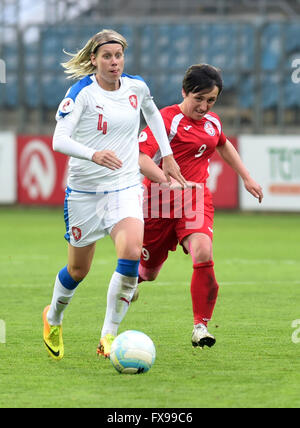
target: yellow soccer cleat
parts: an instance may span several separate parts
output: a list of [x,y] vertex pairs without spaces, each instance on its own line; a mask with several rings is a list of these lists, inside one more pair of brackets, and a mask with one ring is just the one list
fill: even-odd
[[64,355],[64,347],[62,335],[62,325],[56,326],[52,326],[48,323],[47,316],[48,310],[49,312],[50,305],[45,308],[43,312],[44,332],[43,336],[44,338],[44,343],[49,355],[55,360],[58,361],[62,359]]
[[106,358],[109,358],[110,356],[111,346],[115,338],[114,336],[110,334],[106,334],[105,336],[100,339],[100,342],[97,348],[97,353],[98,355],[102,355]]

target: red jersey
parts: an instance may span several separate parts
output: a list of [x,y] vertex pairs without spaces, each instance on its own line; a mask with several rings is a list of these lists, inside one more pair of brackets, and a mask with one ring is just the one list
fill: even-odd
[[[174,157],[180,168],[182,174],[187,181],[191,181],[203,184],[202,196],[197,189],[188,189],[184,191],[178,190],[174,192],[166,189],[161,190],[157,193],[153,187],[153,183],[147,178],[144,179],[144,185],[146,189],[144,200],[144,217],[165,217],[172,218],[181,216],[182,208],[184,206],[186,212],[192,212],[199,203],[199,199],[202,199],[201,203],[209,210],[213,210],[211,193],[205,185],[209,172],[209,161],[218,146],[225,144],[226,138],[222,131],[222,126],[219,117],[216,113],[210,112],[204,116],[201,120],[194,120],[184,115],[177,104],[163,108],[161,112],[165,125]],[[147,127],[141,133],[139,139],[140,151],[148,155],[161,167],[162,161],[159,147],[149,127]],[[167,203],[163,202],[165,199]]]
[[[178,104],[162,108],[161,112],[165,125],[174,157],[180,168],[182,174],[186,180],[205,184],[209,174],[209,160],[215,151],[217,146],[223,145],[226,141],[226,137],[222,131],[222,125],[218,116],[216,113],[210,112],[204,116],[201,120],[196,121],[184,115],[181,110]],[[159,147],[149,127],[147,127],[140,133],[139,142],[140,151],[146,154],[161,166],[161,159]],[[148,187],[151,180],[145,179],[144,184]]]
[[[184,115],[178,105],[172,105],[161,110],[161,114],[163,118],[174,157],[180,168],[185,180],[203,184],[202,193],[196,189],[191,189],[171,191],[166,189],[156,192],[152,182],[147,178],[144,179],[145,192],[144,199],[144,214],[145,218],[181,218],[183,209],[186,215],[203,209],[199,206],[205,206],[206,211],[213,210],[211,193],[205,185],[209,174],[209,161],[218,146],[225,144],[226,138],[222,131],[222,126],[219,118],[217,114],[210,112],[204,116],[201,120],[196,121]],[[140,133],[139,142],[140,151],[146,154],[150,157],[161,167],[162,160],[159,147],[149,127],[147,127]]]

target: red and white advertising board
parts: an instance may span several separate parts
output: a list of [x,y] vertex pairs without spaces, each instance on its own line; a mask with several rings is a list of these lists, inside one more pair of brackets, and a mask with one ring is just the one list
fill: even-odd
[[[64,191],[66,184],[68,161],[68,157],[62,154],[53,151],[52,146],[52,136],[19,136],[17,139],[17,166],[18,202],[22,204],[37,205],[62,205],[64,200]],[[234,209],[238,208],[238,178],[236,174],[223,160],[216,152],[210,162],[210,176],[207,184],[212,192],[215,209]],[[229,139],[237,149],[237,139],[233,137]]]
[[18,176],[17,180],[18,184],[18,202],[22,204],[39,205],[62,205],[64,201],[64,192],[66,184],[68,157],[62,154],[53,151],[52,146],[52,137],[48,136],[19,136],[17,139],[17,166]]
[[15,203],[17,198],[16,173],[16,139],[14,134],[10,132],[1,132],[0,135],[0,204],[11,204]]
[[[217,152],[212,156],[210,161],[209,172],[209,179],[207,180],[207,184],[209,188],[212,193],[213,198],[213,202],[216,209],[234,209],[238,208],[238,176],[233,170],[220,156]],[[230,137],[229,139],[236,149],[238,150],[237,137]]]

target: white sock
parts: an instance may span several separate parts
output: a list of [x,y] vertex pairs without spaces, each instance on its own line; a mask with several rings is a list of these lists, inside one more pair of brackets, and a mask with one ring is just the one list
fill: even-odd
[[75,289],[71,290],[64,287],[61,283],[58,275],[57,275],[54,287],[53,295],[51,304],[49,310],[47,314],[47,318],[50,325],[61,325],[63,318],[63,313],[66,308],[71,300],[75,292]]
[[125,316],[127,312],[132,298],[135,290],[137,286],[138,277],[131,277],[125,276],[115,271],[111,279],[108,290],[107,297],[107,305],[105,318],[104,323],[102,328],[101,337],[103,337],[107,334],[117,335],[118,328],[121,322]]

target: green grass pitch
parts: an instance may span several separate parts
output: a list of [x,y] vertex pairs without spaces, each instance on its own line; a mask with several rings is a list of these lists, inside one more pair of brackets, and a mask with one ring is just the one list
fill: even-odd
[[216,213],[215,221],[214,257],[216,274],[220,287],[219,297],[209,329],[216,336],[217,342],[214,348],[201,350],[191,347],[192,317],[190,294],[191,260],[179,249],[171,254],[156,282],[142,284],[139,300],[132,305],[119,331],[138,329],[149,335],[156,345],[157,359],[152,369],[146,375],[119,375],[109,361],[97,358],[96,349],[105,310],[107,286],[116,264],[115,252],[110,237],[98,242],[93,266],[86,280],[80,285],[72,302],[65,313],[64,326],[65,358],[58,363],[50,359],[44,349],[42,337],[42,309],[50,302],[55,275],[66,263],[67,247],[63,238],[64,228],[62,209],[2,208],[0,210],[0,264],[1,270],[0,293],[0,318],[6,325],[6,343],[0,343],[0,407],[70,407],[132,408],[300,407],[300,344],[291,338],[297,336],[291,322],[300,318],[300,225],[299,214],[262,214]]

